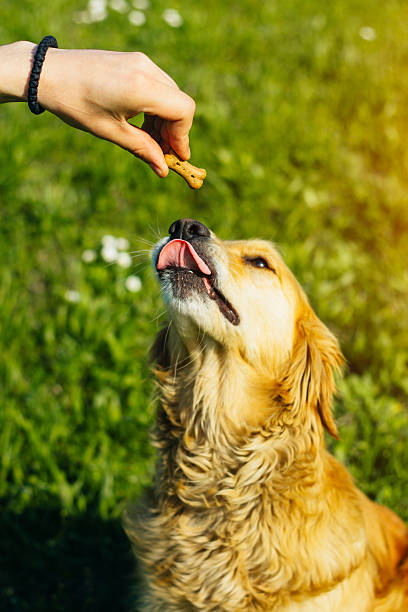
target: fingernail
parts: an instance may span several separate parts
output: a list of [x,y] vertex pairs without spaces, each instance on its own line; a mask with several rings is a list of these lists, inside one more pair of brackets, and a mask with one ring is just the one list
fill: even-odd
[[165,176],[165,172],[163,168],[158,166],[157,165],[153,163],[149,163],[150,166],[153,170],[159,177],[163,177]]

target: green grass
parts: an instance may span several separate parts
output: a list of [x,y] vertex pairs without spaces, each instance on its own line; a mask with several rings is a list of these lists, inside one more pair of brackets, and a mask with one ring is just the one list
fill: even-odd
[[[0,414],[0,499],[2,518],[0,540],[0,609],[17,611],[126,610],[132,565],[128,545],[120,526],[120,514],[127,500],[138,494],[151,477],[153,456],[147,439],[155,410],[146,356],[164,309],[147,260],[136,259],[131,270],[105,265],[100,256],[91,264],[80,259],[85,248],[98,250],[105,233],[128,238],[131,251],[146,248],[144,240],[154,242],[176,218],[187,216],[202,220],[223,238],[265,237],[275,241],[309,295],[318,314],[339,337],[349,365],[335,406],[342,441],[329,444],[334,453],[347,464],[363,491],[408,519],[408,311],[408,114],[408,8],[403,1],[335,0],[327,5],[317,0],[261,3],[250,0],[197,3],[153,1],[146,11],[147,23],[139,28],[131,25],[127,17],[111,10],[105,22],[77,25],[72,16],[87,7],[84,0],[55,0],[49,3],[1,1],[0,42],[22,39],[38,41],[44,34],[54,34],[61,46],[143,50],[197,100],[197,113],[191,136],[193,162],[208,169],[207,183],[198,193],[191,192],[175,174],[161,182],[146,166],[118,148],[71,129],[49,114],[34,118],[22,104],[0,106],[0,257],[0,323],[2,408]],[[179,9],[185,21],[181,28],[170,28],[160,16],[169,5]],[[129,272],[141,277],[142,289],[137,293],[127,292],[124,283]],[[364,25],[374,28],[377,38],[367,41],[359,34]],[[79,292],[79,302],[69,302],[69,290]]]

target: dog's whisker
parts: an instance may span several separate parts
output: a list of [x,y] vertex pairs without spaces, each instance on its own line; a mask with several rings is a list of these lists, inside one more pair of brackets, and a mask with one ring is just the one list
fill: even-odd
[[131,266],[133,270],[137,269],[139,270],[143,270],[147,269],[149,270],[151,269],[150,262],[146,260],[142,259],[140,260],[132,261],[132,262]]
[[164,340],[163,347],[165,348],[166,346],[169,333],[171,325],[172,325],[172,320],[170,320],[168,324]]
[[131,259],[133,267],[135,265],[142,265],[151,267],[150,266],[150,260],[143,257],[132,257]]
[[130,251],[129,253],[130,255],[135,256],[144,256],[146,257],[151,255],[151,250],[149,249],[138,249],[140,250]]
[[140,274],[145,271],[147,270],[148,272],[150,269],[149,263],[141,262],[139,263],[132,264],[132,265],[130,269],[132,273]]
[[155,242],[150,241],[142,237],[138,236],[137,235],[134,239],[135,242],[140,242],[150,247],[154,247],[155,246]]
[[158,222],[157,220],[157,225],[155,229],[152,225],[149,225],[149,229],[153,235],[157,238],[157,240],[161,239],[163,236],[163,235],[160,231]]
[[138,265],[140,266],[132,266],[132,267],[128,269],[128,273],[133,276],[142,276],[145,272],[145,267]]
[[203,345],[199,344],[200,348],[198,352],[191,356],[191,357],[187,362],[187,363],[182,365],[178,367],[178,372],[186,368],[192,364],[197,361],[204,351],[206,347],[207,346]]
[[149,323],[152,323],[156,321],[167,313],[167,311],[166,309],[162,311],[149,321]]
[[173,385],[175,385],[176,378],[177,372],[178,361],[180,356],[180,352],[178,352],[174,368],[174,370]]

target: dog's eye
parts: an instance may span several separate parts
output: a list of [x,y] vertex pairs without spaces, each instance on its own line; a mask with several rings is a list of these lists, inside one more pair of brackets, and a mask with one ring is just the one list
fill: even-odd
[[258,268],[265,268],[270,270],[275,271],[268,263],[264,258],[260,257],[245,257],[246,264],[247,263]]
[[252,260],[251,259],[251,264],[256,267],[261,268],[267,268],[269,267],[268,264],[265,259],[261,258],[262,257],[258,257]]

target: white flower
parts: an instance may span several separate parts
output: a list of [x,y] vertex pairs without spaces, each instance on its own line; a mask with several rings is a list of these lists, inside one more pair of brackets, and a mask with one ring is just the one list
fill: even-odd
[[77,23],[84,23],[88,24],[96,22],[103,21],[108,16],[107,7],[107,0],[89,0],[87,10],[74,13],[73,20]]
[[88,11],[82,11],[74,13],[73,19],[75,23],[81,24],[83,23],[87,24],[92,22],[92,20]]
[[314,189],[310,187],[306,187],[303,192],[304,202],[305,200],[306,205],[312,208],[318,205],[319,203],[319,197],[317,193]]
[[106,8],[106,0],[89,0],[88,5],[88,11],[90,19],[90,22],[95,22],[102,21],[106,18],[108,14]]
[[172,27],[177,28],[175,27],[180,27],[183,23],[184,22],[183,18],[179,12],[175,9],[169,8],[164,11],[162,15],[167,24]]
[[117,259],[118,253],[116,247],[112,245],[107,244],[107,245],[103,247],[101,251],[101,255],[104,260],[105,261],[109,263],[115,262]]
[[117,243],[117,239],[114,236],[110,235],[104,235],[101,240],[102,245],[105,246],[112,246],[116,248]]
[[116,245],[117,249],[122,250],[127,250],[129,247],[129,242],[126,238],[120,237],[116,239]]
[[88,7],[87,7],[90,12],[95,11],[101,11],[105,9],[106,9],[107,1],[105,0],[89,0],[88,5]]
[[133,0],[132,5],[133,3],[134,8],[142,11],[148,9],[150,5],[150,1],[148,0]]
[[364,40],[369,41],[373,41],[376,39],[377,35],[376,30],[373,28],[369,26],[364,26],[360,28],[359,32],[359,36]]
[[122,252],[118,253],[117,258],[116,260],[118,265],[124,268],[127,268],[131,266],[132,260],[131,256],[126,252]]
[[82,254],[82,260],[86,263],[92,263],[96,258],[96,251],[92,249],[86,249]]
[[65,299],[69,302],[72,303],[78,303],[80,300],[80,294],[78,291],[74,290],[66,290],[64,295]]
[[146,21],[146,17],[144,13],[139,10],[135,10],[130,12],[128,17],[130,22],[131,23],[136,26],[142,26]]
[[114,10],[120,13],[125,13],[129,10],[129,6],[126,0],[110,0],[110,7]]
[[141,289],[142,285],[141,280],[138,276],[133,275],[129,275],[131,276],[128,276],[125,282],[125,285],[128,291],[134,293],[132,292],[137,292]]

